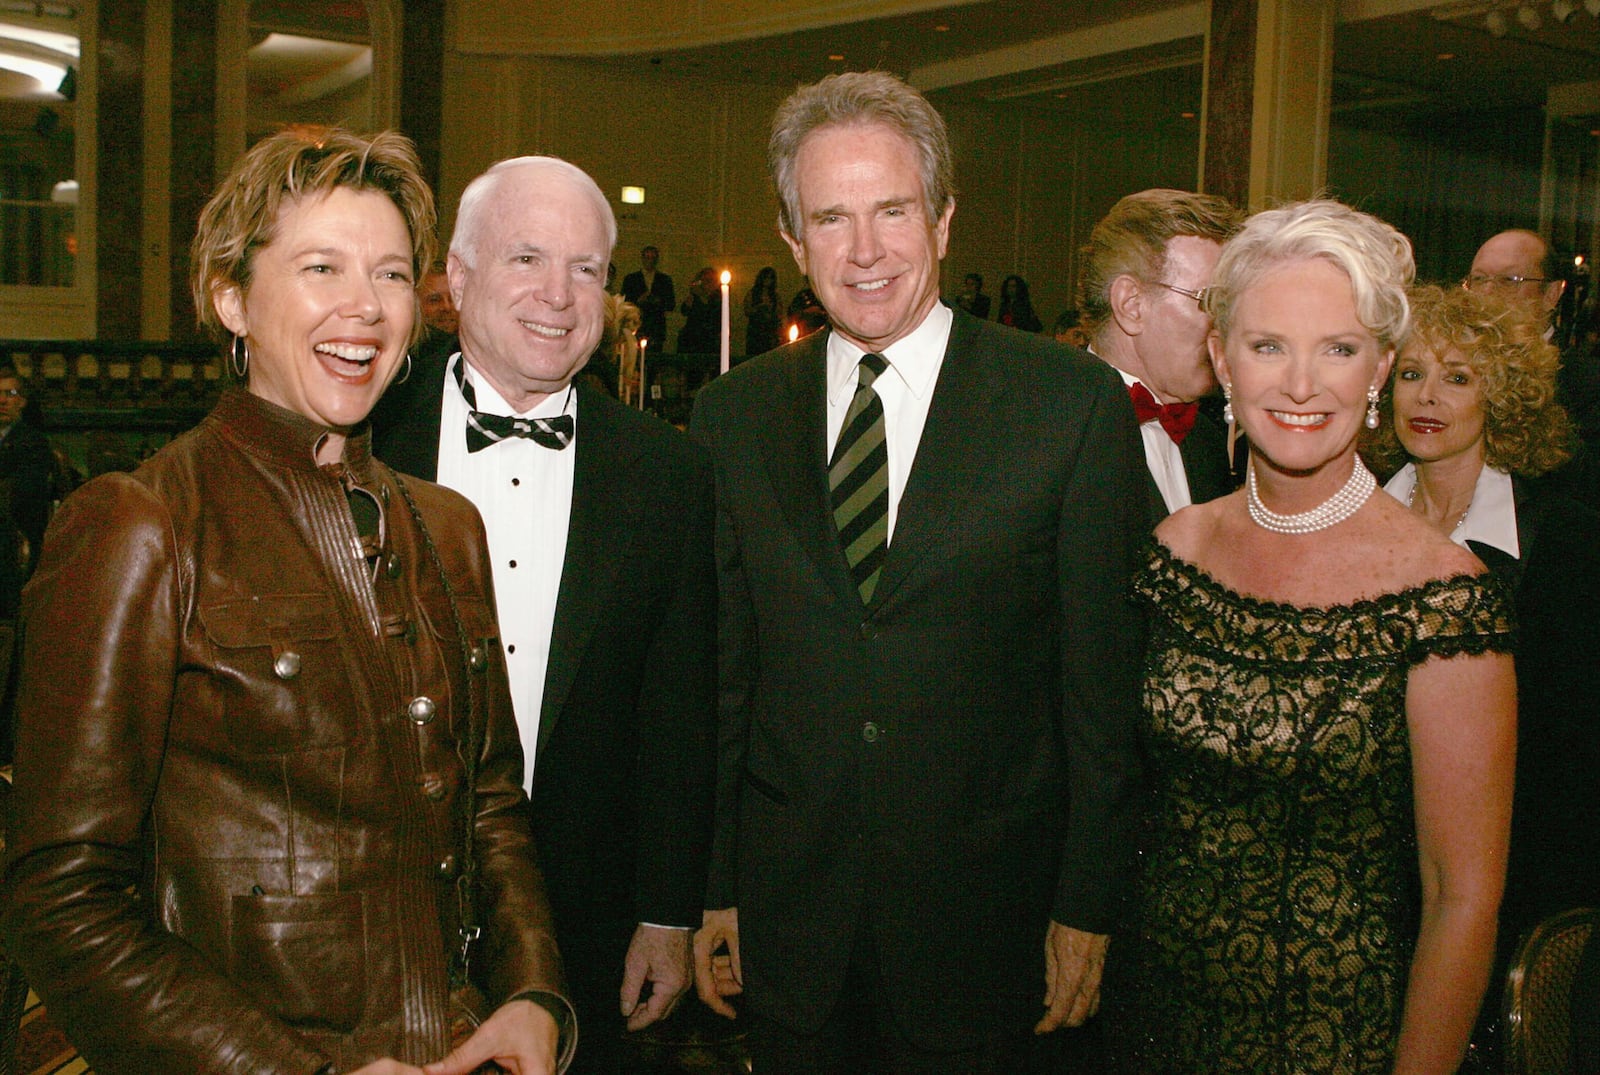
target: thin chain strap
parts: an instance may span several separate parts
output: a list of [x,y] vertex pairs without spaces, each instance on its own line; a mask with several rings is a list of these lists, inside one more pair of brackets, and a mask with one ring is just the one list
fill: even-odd
[[418,527],[430,559],[438,574],[449,604],[467,684],[467,732],[461,759],[464,767],[466,787],[461,799],[464,805],[464,843],[461,868],[456,881],[460,946],[453,956],[450,969],[451,983],[458,987],[467,984],[471,945],[482,935],[477,922],[476,888],[478,867],[475,850],[475,828],[478,796],[477,779],[484,728],[475,720],[479,707],[476,679],[472,666],[472,647],[466,632],[455,592],[427,525],[406,483],[395,473],[393,479]]

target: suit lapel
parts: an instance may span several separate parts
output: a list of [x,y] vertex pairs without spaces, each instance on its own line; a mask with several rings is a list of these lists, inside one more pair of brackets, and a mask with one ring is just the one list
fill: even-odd
[[621,437],[606,399],[580,385],[578,392],[578,434],[571,448],[576,451],[573,490],[568,535],[553,626],[538,736],[538,752],[542,752],[564,708],[565,702],[602,610],[613,604],[623,557],[619,554],[633,538],[635,501],[633,468],[642,448],[634,439]]
[[777,500],[801,546],[842,602],[860,604],[834,525],[826,465],[826,346],[827,332],[817,332],[805,340],[785,364],[783,374],[789,405],[775,407],[765,442],[767,471]]
[[990,425],[975,417],[993,413],[992,403],[999,386],[990,353],[979,338],[978,322],[958,313],[954,318],[946,353],[936,380],[928,416],[898,509],[894,534],[870,608],[876,608],[890,598],[923,558],[940,545],[944,534],[975,495],[975,489],[991,471],[991,458],[1002,440]]
[[390,388],[373,412],[374,454],[396,470],[430,481],[437,481],[439,440],[444,384],[448,356],[439,356],[426,363],[419,361],[407,382]]
[[[1152,530],[1164,520],[1169,514],[1164,497],[1149,467],[1148,457],[1141,456],[1144,460],[1144,469],[1146,500],[1146,520]],[[1143,445],[1141,439],[1141,450]]]
[[1200,504],[1231,492],[1231,477],[1228,465],[1225,429],[1203,412],[1197,416],[1195,425],[1180,447],[1192,504]]

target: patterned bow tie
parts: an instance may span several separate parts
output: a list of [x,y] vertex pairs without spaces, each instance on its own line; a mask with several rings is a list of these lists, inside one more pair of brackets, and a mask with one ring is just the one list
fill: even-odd
[[1180,445],[1195,424],[1199,406],[1193,402],[1186,403],[1158,404],[1153,396],[1142,383],[1135,382],[1129,386],[1129,393],[1140,425],[1152,420],[1158,421],[1174,443]]
[[562,450],[572,442],[574,431],[574,419],[570,414],[564,414],[547,418],[525,418],[482,412],[476,409],[475,390],[464,374],[465,359],[458,359],[454,367],[455,377],[464,400],[468,406],[467,425],[465,430],[466,446],[469,453],[480,451],[494,443],[513,437],[522,437],[531,439],[541,446],[555,450]]

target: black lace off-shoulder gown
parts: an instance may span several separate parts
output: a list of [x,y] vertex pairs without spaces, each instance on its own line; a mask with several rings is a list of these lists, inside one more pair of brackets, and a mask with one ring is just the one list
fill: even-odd
[[1152,794],[1133,929],[1113,942],[1107,968],[1106,1010],[1122,1069],[1130,1072],[1388,1073],[1392,1062],[1419,910],[1410,753],[1404,706],[1408,670],[1430,657],[1511,649],[1511,612],[1502,588],[1488,577],[1459,576],[1343,606],[1308,610],[1244,597],[1156,545],[1134,589],[1152,611],[1144,699]]

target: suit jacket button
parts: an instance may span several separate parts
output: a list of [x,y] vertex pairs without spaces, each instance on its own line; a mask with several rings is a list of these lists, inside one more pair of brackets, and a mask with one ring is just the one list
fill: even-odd
[[880,726],[873,722],[869,721],[863,725],[862,732],[862,737],[865,742],[870,743],[874,743],[879,739],[881,732]]
[[292,651],[284,651],[275,657],[273,665],[274,672],[280,679],[291,680],[299,674],[302,662],[299,653]]
[[436,713],[436,705],[433,700],[425,696],[419,696],[408,703],[407,714],[414,724],[423,726],[431,722]]
[[455,879],[457,872],[457,863],[454,854],[447,854],[438,864],[436,868],[436,875],[441,880],[449,881]]
[[859,637],[863,640],[870,641],[878,638],[878,630],[875,624],[870,621],[863,621],[859,627]]
[[482,673],[487,669],[488,663],[486,651],[483,646],[472,646],[469,653],[468,662],[470,670],[475,673]]

